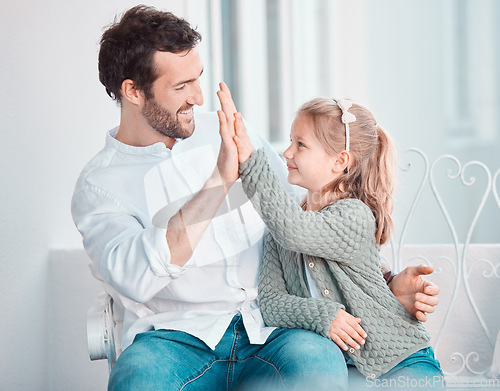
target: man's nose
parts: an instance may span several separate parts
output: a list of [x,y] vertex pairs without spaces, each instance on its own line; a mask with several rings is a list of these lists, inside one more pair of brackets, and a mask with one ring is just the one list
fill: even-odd
[[187,100],[187,103],[200,106],[203,105],[204,101],[203,95],[200,82],[196,81],[197,82],[193,83],[191,89],[190,94]]

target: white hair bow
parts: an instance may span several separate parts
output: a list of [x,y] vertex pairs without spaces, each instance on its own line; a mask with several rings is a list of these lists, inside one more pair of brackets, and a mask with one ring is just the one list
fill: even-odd
[[333,99],[337,106],[341,109],[342,113],[341,120],[344,125],[345,123],[346,137],[346,151],[349,151],[350,139],[349,123],[352,123],[356,121],[356,117],[351,113],[347,110],[352,106],[352,101],[344,99]]
[[341,100],[336,100],[337,106],[341,109],[342,113],[342,115],[341,119],[342,123],[347,124],[354,122],[355,122],[356,118],[353,114],[348,111],[349,108],[352,107],[352,101],[343,99],[339,99]]

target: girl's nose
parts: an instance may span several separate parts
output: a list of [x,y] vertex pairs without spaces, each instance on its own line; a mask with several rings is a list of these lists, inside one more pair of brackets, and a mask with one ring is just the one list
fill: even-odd
[[283,157],[286,159],[291,159],[293,156],[292,149],[292,145],[290,145],[283,153]]

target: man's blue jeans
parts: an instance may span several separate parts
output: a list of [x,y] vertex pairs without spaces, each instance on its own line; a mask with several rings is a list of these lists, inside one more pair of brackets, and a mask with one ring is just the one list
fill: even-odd
[[347,368],[343,353],[335,343],[315,333],[300,329],[277,329],[270,336],[265,344],[261,345],[250,344],[240,316],[236,316],[214,351],[209,348],[199,339],[181,331],[165,330],[150,331],[137,335],[133,343],[121,355],[113,367],[110,377],[108,390],[160,391],[165,390],[200,390],[204,391],[243,390],[267,391],[286,390],[347,390]]

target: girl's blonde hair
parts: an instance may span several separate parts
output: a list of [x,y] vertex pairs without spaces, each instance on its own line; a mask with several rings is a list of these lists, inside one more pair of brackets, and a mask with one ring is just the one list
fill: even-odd
[[[325,186],[323,191],[333,193],[336,199],[356,198],[368,205],[374,214],[376,222],[376,242],[381,245],[387,242],[393,229],[393,221],[391,216],[393,209],[393,199],[395,176],[395,164],[396,154],[394,145],[388,134],[380,127],[370,111],[365,107],[354,102],[348,111],[356,117],[356,121],[349,124],[350,134],[350,144],[349,148],[350,160],[346,172],[342,173],[340,177]],[[326,152],[334,156],[346,148],[346,131],[345,126],[341,121],[342,112],[333,99],[325,98],[317,98],[305,103],[299,108],[297,115],[307,115],[313,120],[316,136],[325,148]]]

